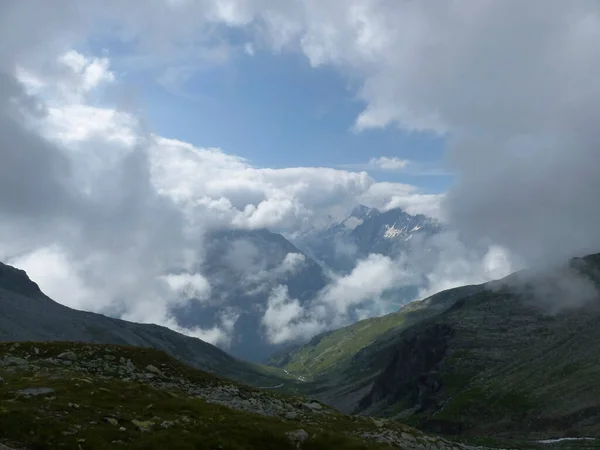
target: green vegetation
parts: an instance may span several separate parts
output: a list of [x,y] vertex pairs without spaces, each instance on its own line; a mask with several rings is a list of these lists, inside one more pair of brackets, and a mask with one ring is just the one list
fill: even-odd
[[0,345],[0,443],[34,449],[165,449],[305,449],[381,449],[389,447],[374,442],[382,431],[397,436],[432,439],[401,424],[344,415],[315,402],[243,386],[186,366],[159,351],[141,348],[70,343],[21,343]]
[[364,320],[347,327],[326,333],[313,338],[309,343],[284,355],[276,356],[270,359],[268,363],[286,370],[290,373],[301,376],[308,380],[313,379],[327,372],[332,372],[342,369],[344,364],[362,349],[372,343],[383,334],[394,328],[401,326],[405,320],[405,314],[401,312]]

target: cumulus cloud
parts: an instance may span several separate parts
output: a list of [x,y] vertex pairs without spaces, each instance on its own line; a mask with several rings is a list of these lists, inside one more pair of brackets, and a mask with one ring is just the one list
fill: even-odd
[[[559,0],[435,2],[338,0],[240,1],[231,0],[187,2],[147,0],[140,15],[140,2],[108,0],[104,2],[61,0],[56,2],[7,0],[0,4],[0,160],[0,256],[30,267],[64,302],[98,310],[109,309],[137,320],[170,323],[169,305],[180,301],[178,283],[160,278],[170,271],[192,273],[202,260],[203,232],[214,227],[267,228],[290,232],[325,222],[351,208],[357,201],[384,210],[396,207],[444,219],[466,235],[509,250],[511,263],[540,264],[600,249],[600,211],[593,207],[600,184],[595,118],[600,111],[598,91],[600,8],[595,1],[567,2]],[[409,185],[375,182],[365,173],[313,168],[265,169],[218,149],[201,148],[145,132],[134,114],[96,103],[93,95],[118,82],[118,75],[110,69],[110,57],[86,55],[72,50],[109,33],[123,43],[122,66],[138,69],[160,68],[166,80],[180,79],[210,61],[221,63],[233,54],[224,42],[223,25],[245,33],[239,49],[302,52],[313,66],[331,65],[359,84],[356,94],[365,104],[353,127],[358,130],[391,126],[445,136],[449,147],[448,162],[458,181],[446,196],[424,194]],[[480,276],[465,276],[472,268],[444,274],[449,266],[441,264],[431,274],[431,285],[446,286]],[[495,250],[488,254],[482,276],[496,276],[504,258]],[[292,300],[274,303],[294,323],[300,323]],[[33,256],[56,264],[53,282],[49,274]],[[327,291],[340,292],[355,281],[339,279]],[[333,306],[324,292],[313,314]],[[378,167],[399,168],[397,160],[377,160]],[[233,329],[235,322],[229,315],[221,324],[224,330]],[[62,292],[67,278],[74,280],[72,293]],[[370,261],[385,273],[386,262]],[[374,274],[363,265],[358,273]]]
[[507,251],[497,246],[474,246],[467,243],[451,230],[428,236],[413,235],[413,244],[407,251],[391,256],[372,254],[358,262],[353,270],[346,275],[333,275],[330,283],[319,292],[311,302],[303,304],[291,296],[283,285],[272,289],[262,323],[266,336],[273,344],[306,340],[317,333],[341,327],[359,320],[395,311],[400,306],[413,300],[422,299],[440,291],[464,285],[478,284],[507,276],[513,269],[514,263]]
[[376,254],[372,254],[358,262],[355,268],[347,275],[334,276],[331,282],[326,286],[308,303],[303,304],[297,299],[290,297],[286,287],[280,285],[272,290],[268,300],[268,306],[262,318],[262,323],[267,337],[271,343],[276,344],[307,339],[319,332],[346,325],[360,319],[387,312],[382,297],[385,293],[404,284],[415,282],[415,275],[406,271],[401,264],[386,256]]
[[[240,312],[224,309],[213,326],[180,328],[171,311],[192,299],[209,304],[212,300],[211,280],[197,270],[203,263],[205,233],[221,228],[297,230],[328,219],[332,209],[349,210],[361,195],[377,184],[367,174],[328,169],[294,168],[277,170],[258,168],[244,160],[217,149],[198,148],[186,143],[146,133],[134,113],[96,104],[93,99],[102,88],[119,82],[107,58],[94,58],[69,49],[41,65],[16,64],[14,74],[3,73],[0,122],[1,130],[0,205],[3,215],[0,225],[0,258],[26,270],[50,296],[67,305],[143,322],[159,323],[224,346],[231,342]],[[262,291],[303,266],[306,257],[290,251],[277,268],[262,265],[262,255],[242,242],[231,248],[230,271],[240,266],[254,270],[237,281],[251,290]],[[52,68],[47,73],[41,67]]]
[[376,183],[365,172],[357,173],[325,168],[303,168],[267,169],[254,167],[244,160],[214,148],[210,149],[198,148],[180,141],[156,137],[152,146],[152,171],[153,181],[160,193],[167,196],[191,214],[197,214],[198,210],[207,209],[213,213],[205,219],[213,222],[215,226],[231,224],[238,228],[252,229],[269,228],[279,231],[287,231],[327,221],[332,209],[349,210],[355,205],[358,197],[369,190]]
[[380,182],[374,184],[365,192],[358,197],[361,203],[370,207],[376,208],[381,211],[386,211],[396,208],[401,208],[411,214],[423,214],[442,221],[446,221],[446,216],[442,208],[442,204],[445,194],[423,194],[419,189],[414,186],[400,183]]
[[194,12],[207,20],[250,29],[258,45],[277,51],[301,51],[313,66],[332,65],[359,82],[358,96],[366,105],[354,123],[357,129],[397,126],[403,129],[446,135],[450,149],[447,160],[459,179],[445,200],[446,218],[474,237],[489,238],[534,265],[600,249],[600,215],[590,206],[598,189],[597,127],[592,123],[600,108],[597,73],[600,68],[600,56],[596,43],[600,34],[600,7],[593,1],[572,2],[536,0],[525,3],[516,0],[448,2],[440,6],[438,2],[382,1],[311,1],[257,2],[218,2],[210,7],[202,2],[172,8],[163,20],[170,22],[175,14]]
[[412,164],[411,161],[394,157],[390,157],[380,156],[382,157],[371,158],[367,163],[361,164],[348,164],[341,166],[350,169],[357,169],[369,171],[404,171],[408,166]]
[[[287,3],[288,9],[271,12],[255,10],[255,14],[267,17],[266,21],[280,47],[299,48],[314,66],[332,65],[362,80],[358,95],[366,104],[364,111],[356,118],[356,129],[397,126],[405,130],[429,132],[446,136],[449,148],[448,162],[458,181],[444,201],[447,219],[473,238],[491,239],[531,265],[545,264],[600,249],[600,212],[591,206],[599,188],[598,129],[593,122],[600,111],[599,80],[594,75],[600,68],[600,55],[597,44],[600,33],[600,6],[595,1],[563,2],[559,0],[522,2],[516,1],[473,1],[459,2],[401,2],[371,1]],[[289,32],[277,32],[279,26]]]

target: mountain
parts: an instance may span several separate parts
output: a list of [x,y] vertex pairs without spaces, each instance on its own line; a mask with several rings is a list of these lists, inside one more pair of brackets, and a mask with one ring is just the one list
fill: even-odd
[[236,359],[218,348],[201,340],[183,335],[161,326],[128,322],[93,313],[80,311],[63,306],[44,295],[36,283],[30,280],[25,271],[0,263],[0,342],[15,341],[76,341],[149,347],[163,351],[192,366],[233,379],[259,385],[272,385],[281,380],[273,372],[256,365]]
[[429,237],[441,231],[444,227],[433,219],[422,215],[412,215],[399,208],[389,210],[382,213],[376,209],[358,205],[347,218],[322,230],[318,230],[302,235],[294,240],[297,246],[318,261],[335,272],[346,273],[354,268],[358,260],[364,258],[373,253],[394,257],[411,250],[413,239],[417,240]]
[[403,252],[410,250],[413,239],[424,238],[440,232],[443,228],[438,222],[424,215],[412,215],[399,208],[395,208],[368,218],[352,230],[351,234],[359,255],[365,256],[371,253],[377,253],[389,256],[396,256]]
[[573,260],[559,268],[542,273],[520,272],[498,281],[448,290],[418,302],[413,302],[394,314],[353,324],[349,327],[319,336],[306,345],[287,354],[280,354],[270,362],[288,371],[312,375],[312,381],[303,384],[287,385],[289,389],[310,394],[343,410],[366,415],[375,415],[398,419],[427,431],[472,436],[498,436],[534,439],[574,436],[600,436],[600,388],[597,382],[600,376],[600,258],[599,254]]
[[336,272],[349,272],[355,265],[357,260],[356,249],[354,238],[350,235],[356,227],[381,213],[376,208],[370,208],[363,205],[359,205],[354,208],[349,216],[323,229],[316,229],[296,237],[292,240],[295,244],[313,258],[324,266]]
[[198,269],[209,281],[211,285],[211,294],[209,299],[189,299],[185,306],[177,308],[173,312],[181,326],[190,328],[199,326],[205,328],[209,328],[219,323],[224,313],[238,317],[235,323],[234,337],[227,350],[234,355],[246,360],[259,361],[278,348],[267,341],[261,322],[268,304],[268,299],[275,287],[282,285],[286,287],[290,296],[297,299],[302,303],[310,301],[327,283],[327,278],[320,266],[281,235],[264,230],[229,230],[210,233],[206,238],[205,263]]

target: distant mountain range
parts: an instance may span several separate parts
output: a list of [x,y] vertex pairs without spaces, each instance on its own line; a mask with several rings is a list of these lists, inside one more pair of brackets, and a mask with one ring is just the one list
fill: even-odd
[[[441,225],[431,219],[421,215],[413,216],[400,209],[394,209],[383,213],[359,204],[347,218],[322,230],[315,230],[292,242],[281,235],[264,229],[254,230],[229,230],[212,232],[207,236],[204,263],[198,269],[211,283],[211,294],[209,299],[189,299],[185,306],[172,310],[180,326],[189,328],[198,327],[209,328],[218,323],[223,314],[230,314],[237,317],[233,339],[227,348],[234,356],[253,361],[261,361],[284,346],[268,343],[261,321],[274,288],[280,285],[287,287],[289,296],[299,300],[301,305],[307,305],[330,281],[327,273],[346,273],[355,267],[358,261],[372,253],[378,253],[393,257],[411,249],[411,238],[431,236],[442,229]],[[419,286],[405,287],[392,293],[402,305],[415,297]]]
[[211,294],[209,299],[192,299],[184,306],[173,311],[180,325],[184,327],[199,327],[209,328],[218,323],[221,315],[227,311],[238,316],[235,326],[234,338],[228,349],[233,355],[249,360],[259,361],[278,348],[267,341],[261,323],[272,289],[279,285],[286,286],[290,296],[304,303],[310,301],[327,283],[327,279],[320,265],[306,255],[281,235],[264,230],[234,230],[214,232],[207,236],[205,262],[199,270],[211,283]]
[[411,249],[413,239],[417,237],[423,238],[431,236],[443,230],[443,225],[433,219],[423,215],[412,215],[399,208],[392,209],[382,213],[374,208],[358,205],[347,218],[324,229],[311,231],[295,238],[293,242],[317,261],[335,272],[346,273],[352,270],[355,266],[357,261],[373,253],[394,257]]
[[[358,322],[348,327],[318,335],[306,344],[288,351],[281,351],[270,359],[271,368],[244,362],[201,340],[187,337],[160,326],[137,324],[64,307],[45,296],[23,271],[0,263],[0,341],[77,341],[112,344],[125,344],[162,350],[193,366],[246,383],[315,398],[344,411],[367,416],[382,416],[410,424],[427,431],[449,435],[519,439],[525,441],[571,436],[600,437],[600,321],[600,254],[573,259],[563,266],[541,273],[522,271],[498,281],[446,290],[421,301],[412,302],[393,314]],[[526,448],[509,443],[503,448]]]

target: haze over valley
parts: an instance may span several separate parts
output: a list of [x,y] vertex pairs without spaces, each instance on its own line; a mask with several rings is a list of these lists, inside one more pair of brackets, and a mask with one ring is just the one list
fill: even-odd
[[[140,433],[141,413],[170,443],[176,430],[197,433],[199,424],[222,413],[195,400],[221,405],[226,423],[259,421],[267,439],[254,436],[255,426],[225,442],[218,426],[213,440],[184,441],[181,448],[242,448],[240,442],[279,442],[279,448],[371,448],[388,444],[402,448],[475,448],[483,437],[485,448],[520,448],[546,438],[600,438],[600,394],[596,389],[600,250],[600,151],[600,77],[600,4],[591,0],[464,0],[460,2],[364,0],[55,0],[3,0],[0,9],[0,342],[0,398],[10,403],[15,423],[35,423],[43,397],[22,404],[21,390],[42,388],[72,394],[68,379],[81,375],[130,400],[133,409],[120,415],[102,410],[120,397],[96,398],[103,417],[74,416],[103,425],[70,442],[74,425],[62,421],[48,442],[80,448],[147,447],[163,439],[112,436],[120,428]],[[0,405],[0,447],[34,448],[46,439],[34,426],[1,425],[5,409]],[[143,394],[159,403],[164,395],[184,395],[176,408],[165,400],[156,419],[135,406]],[[59,405],[45,416],[51,422],[80,399],[57,395]],[[191,422],[167,412],[186,409]]]

